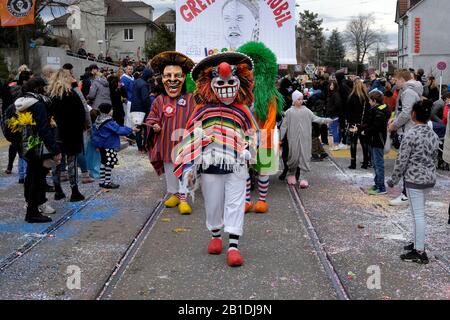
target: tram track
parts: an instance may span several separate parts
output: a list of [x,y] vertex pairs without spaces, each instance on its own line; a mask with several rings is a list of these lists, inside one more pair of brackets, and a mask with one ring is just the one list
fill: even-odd
[[[450,274],[450,262],[444,257],[438,254],[438,250],[431,245],[427,244],[427,246],[431,254],[436,260],[439,266],[445,271]],[[328,159],[338,171],[348,179],[353,185],[357,185],[356,184],[352,176],[349,175],[332,157],[328,157]],[[373,204],[374,209],[381,211],[383,215],[383,217],[388,219],[391,217],[387,213],[387,209],[380,204]],[[402,235],[407,233],[405,227],[395,221],[389,220],[393,225],[399,229]],[[446,180],[450,180],[450,178],[444,175],[437,173],[437,175]],[[358,187],[359,191],[366,195],[366,193],[363,187]]]
[[80,207],[70,209],[63,214],[59,219],[52,223],[44,230],[39,233],[33,235],[32,238],[6,256],[7,257],[0,261],[0,274],[10,267],[15,263],[22,258],[32,250],[39,244],[46,239],[66,223],[71,220],[73,216],[81,211],[85,208],[103,192],[101,189],[92,194],[82,203]]
[[163,200],[159,200],[142,226],[136,234],[130,243],[122,256],[114,267],[108,278],[96,296],[95,300],[106,300],[110,299],[117,285],[133,260],[150,233],[153,227],[158,220],[164,208]]
[[339,300],[351,300],[351,299],[332,262],[331,258],[325,249],[323,244],[311,220],[308,212],[302,201],[297,187],[288,185],[288,190],[295,207],[298,216],[301,222],[305,227],[314,250],[319,259],[319,260],[323,267],[327,276],[331,283],[333,288],[334,289]]

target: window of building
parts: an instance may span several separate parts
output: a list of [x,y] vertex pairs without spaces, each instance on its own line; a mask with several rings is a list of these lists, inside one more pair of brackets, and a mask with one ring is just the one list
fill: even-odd
[[166,26],[170,32],[175,32],[175,24],[166,24]]
[[408,36],[408,23],[409,23],[408,19],[405,19],[404,21],[402,33],[403,38],[402,39],[402,47],[405,52],[407,50],[409,45]]
[[127,41],[133,41],[134,39],[134,34],[133,29],[124,29],[124,40]]

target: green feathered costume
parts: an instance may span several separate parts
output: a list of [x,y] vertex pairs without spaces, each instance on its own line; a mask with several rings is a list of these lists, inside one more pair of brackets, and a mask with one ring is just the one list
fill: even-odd
[[237,51],[247,55],[253,60],[254,66],[254,77],[255,81],[254,90],[254,103],[253,110],[261,130],[261,140],[256,168],[257,171],[264,175],[268,175],[275,174],[278,169],[278,159],[275,158],[275,148],[278,146],[273,144],[273,134],[276,129],[276,119],[277,115],[282,113],[284,104],[283,96],[279,92],[276,87],[278,68],[277,60],[275,54],[261,42],[253,42],[248,42],[237,49]]
[[[246,212],[253,211],[260,213],[264,213],[268,211],[269,207],[265,200],[268,192],[269,182],[269,176],[278,172],[278,141],[274,141],[274,135],[277,131],[276,122],[277,115],[282,113],[284,104],[284,99],[277,89],[276,84],[278,72],[278,66],[275,54],[261,42],[252,42],[244,44],[235,51],[248,55],[253,60],[254,66],[254,102],[253,111],[260,129],[260,144],[258,150],[257,163],[254,168],[258,175],[258,183],[259,199],[253,208],[253,202],[246,200]],[[250,184],[248,180],[246,198],[250,200]]]

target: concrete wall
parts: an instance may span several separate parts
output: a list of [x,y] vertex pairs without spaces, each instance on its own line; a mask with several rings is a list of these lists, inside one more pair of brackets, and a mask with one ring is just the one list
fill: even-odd
[[[117,71],[117,67],[88,60],[69,56],[66,53],[63,49],[51,47],[46,47],[42,46],[34,49],[30,49],[30,62],[29,66],[35,74],[40,74],[42,67],[48,64],[48,58],[50,58],[50,63],[57,60],[53,58],[59,58],[60,63],[59,68],[66,63],[71,63],[74,67],[74,73],[77,78],[83,74],[86,67],[94,63],[100,67],[111,68]],[[18,55],[18,49],[0,49],[4,56],[9,70],[16,70],[19,66]],[[53,67],[57,68],[58,64]]]
[[[421,68],[425,70],[426,75],[432,74],[437,77],[440,73],[436,68],[436,64],[440,61],[446,61],[449,67],[444,74],[444,83],[450,83],[450,43],[448,33],[448,14],[450,11],[450,1],[434,0],[425,0],[408,12],[408,26],[407,24],[408,34],[407,55],[399,58],[400,67],[411,68],[417,69]],[[419,54],[414,53],[415,20],[416,16],[421,18],[421,50]]]

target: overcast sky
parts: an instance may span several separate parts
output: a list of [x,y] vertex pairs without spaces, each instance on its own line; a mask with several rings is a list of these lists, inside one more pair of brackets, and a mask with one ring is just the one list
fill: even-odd
[[[397,48],[397,26],[395,22],[396,4],[397,0],[296,0],[299,5],[297,11],[309,10],[319,14],[323,21],[323,26],[326,34],[328,35],[332,29],[337,28],[342,32],[349,20],[360,13],[365,14],[372,13],[375,17],[375,27],[384,29],[388,38],[388,48]],[[175,0],[142,0],[155,8],[154,20],[167,10],[175,7]],[[219,2],[224,0],[215,0]]]
[[[388,48],[397,48],[397,24],[394,22],[396,10],[396,0],[296,0],[299,5],[297,11],[309,10],[319,14],[323,21],[324,29],[328,35],[332,29],[337,28],[342,32],[349,20],[360,13],[365,14],[372,13],[375,17],[375,27],[384,29],[388,37]],[[151,4],[155,9],[154,17],[156,18],[166,11],[170,8],[174,8],[175,0],[143,0],[147,3]]]

